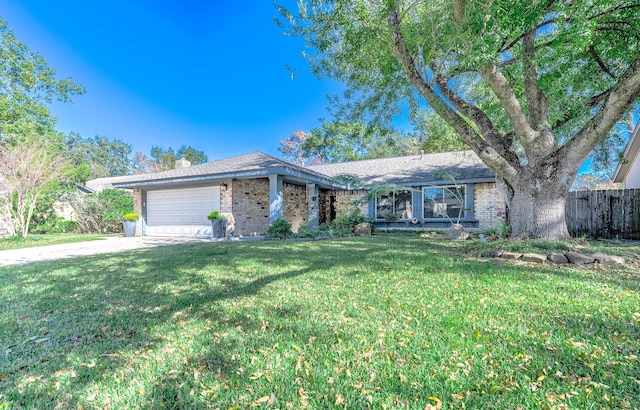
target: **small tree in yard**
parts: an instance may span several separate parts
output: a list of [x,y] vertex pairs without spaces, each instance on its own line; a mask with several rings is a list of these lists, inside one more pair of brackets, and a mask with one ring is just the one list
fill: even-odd
[[622,0],[520,1],[507,0],[479,1],[454,0],[329,0],[299,3],[299,12],[295,15],[283,7],[278,7],[293,35],[301,35],[313,52],[307,54],[315,74],[332,77],[347,84],[343,108],[358,116],[366,113],[387,123],[404,107],[415,113],[428,105],[454,129],[467,146],[495,171],[511,217],[513,236],[558,239],[569,238],[565,217],[566,196],[583,161],[631,108],[640,93],[640,3]]
[[26,137],[14,136],[13,138],[0,141],[0,176],[7,194],[2,200],[2,208],[5,215],[10,221],[12,234],[27,237],[33,213],[39,199],[48,191],[50,186],[66,173],[66,163],[62,154],[60,141],[51,136],[32,136]]

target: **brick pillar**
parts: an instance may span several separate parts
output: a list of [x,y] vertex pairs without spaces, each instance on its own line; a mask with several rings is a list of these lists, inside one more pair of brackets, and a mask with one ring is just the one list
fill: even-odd
[[[139,215],[143,216],[143,209],[142,192],[141,188],[133,188],[133,194],[134,208],[133,212]],[[135,236],[141,236],[143,232],[143,219],[141,218],[136,225],[136,231]]]
[[[221,185],[220,196],[220,208],[221,206],[220,212],[227,213],[233,213],[233,183],[232,178],[224,181]],[[224,185],[227,185],[225,190]]]

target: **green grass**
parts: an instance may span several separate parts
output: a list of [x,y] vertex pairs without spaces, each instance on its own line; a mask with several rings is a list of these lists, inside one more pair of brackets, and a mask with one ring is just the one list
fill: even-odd
[[61,233],[59,234],[29,234],[26,238],[14,236],[0,237],[0,251],[44,246],[50,245],[88,241],[99,240],[111,235],[99,234],[87,234],[65,233]]
[[0,408],[160,408],[398,408],[541,408],[638,408],[640,402],[640,276],[637,266],[586,268],[525,265],[521,263],[475,260],[456,250],[451,243],[428,238],[383,236],[315,242],[272,242],[186,244],[104,256],[0,268]]

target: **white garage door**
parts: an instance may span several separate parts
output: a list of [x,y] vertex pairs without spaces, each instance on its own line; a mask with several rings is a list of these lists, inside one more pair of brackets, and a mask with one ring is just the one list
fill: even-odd
[[211,222],[206,218],[212,210],[220,210],[220,186],[213,187],[169,190],[147,191],[147,207],[146,234],[150,236],[180,236],[199,237],[212,236]]

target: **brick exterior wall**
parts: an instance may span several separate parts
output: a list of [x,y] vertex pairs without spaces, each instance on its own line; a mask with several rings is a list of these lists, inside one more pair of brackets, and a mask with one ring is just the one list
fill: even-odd
[[264,235],[269,227],[270,199],[269,178],[256,178],[258,179],[237,180],[233,181],[232,210],[235,220],[235,229],[236,235],[243,236]]
[[[220,183],[220,212],[227,213],[233,213],[233,182],[230,178]],[[223,184],[228,185],[225,191]]]
[[283,218],[292,225],[292,232],[297,232],[301,225],[308,225],[308,208],[306,194],[306,186],[301,186],[285,183],[283,185]]
[[497,226],[504,220],[506,207],[502,195],[497,188],[495,183],[481,183],[474,185],[474,216],[479,222],[479,227],[481,228]]
[[[137,215],[142,215],[142,190],[139,188],[134,188],[133,191],[133,212],[139,214]],[[135,236],[142,236],[142,228],[143,222],[140,218],[136,225],[136,229]]]
[[[357,190],[353,191],[336,191],[336,216],[338,216],[342,213],[349,210],[352,206],[353,202],[362,199],[366,194],[366,190]],[[370,203],[366,202],[357,206],[360,209],[364,216],[368,218],[369,212],[369,204]]]

